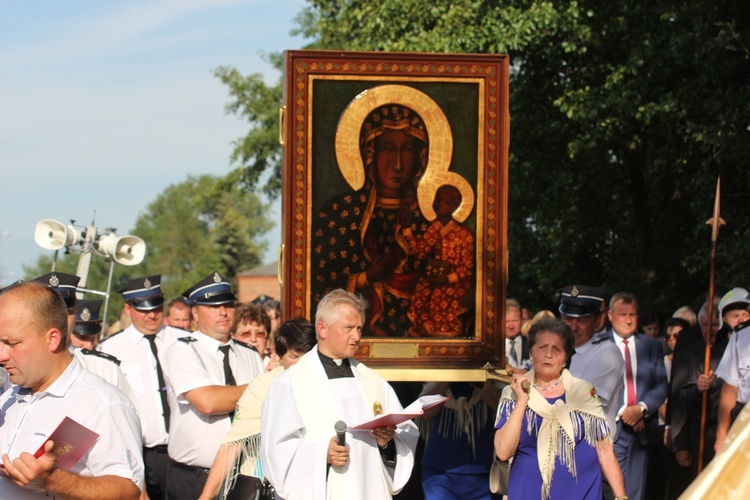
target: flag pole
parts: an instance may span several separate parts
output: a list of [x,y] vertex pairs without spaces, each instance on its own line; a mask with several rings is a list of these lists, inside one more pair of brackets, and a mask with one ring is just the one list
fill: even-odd
[[[713,325],[714,313],[715,274],[716,266],[716,252],[719,227],[725,223],[720,216],[720,176],[717,180],[714,206],[713,217],[707,221],[707,225],[712,225],[709,283],[708,302],[708,322],[705,337],[704,374],[710,373],[711,349],[711,341]],[[702,395],[701,415],[699,439],[699,451],[697,459],[697,468],[698,474],[703,470],[703,460],[705,445],[705,433],[708,403],[708,389]]]

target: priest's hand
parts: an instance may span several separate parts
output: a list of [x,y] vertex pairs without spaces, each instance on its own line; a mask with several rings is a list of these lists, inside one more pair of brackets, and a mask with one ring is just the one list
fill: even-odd
[[380,448],[383,448],[392,440],[396,430],[396,426],[387,426],[385,427],[379,427],[374,429],[371,433],[376,439],[377,443]]
[[349,459],[349,450],[346,446],[342,446],[338,445],[336,437],[332,437],[329,443],[327,454],[327,463],[333,466],[341,466],[346,465]]
[[7,454],[3,454],[2,459],[5,471],[13,482],[22,488],[31,486],[43,489],[53,471],[55,463],[55,457],[51,452],[54,445],[53,441],[48,441],[45,445],[45,453],[38,458],[31,454],[24,452],[17,458],[11,461]]

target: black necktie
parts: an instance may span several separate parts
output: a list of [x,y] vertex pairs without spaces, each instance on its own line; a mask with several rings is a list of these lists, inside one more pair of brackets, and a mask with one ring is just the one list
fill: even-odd
[[226,385],[231,386],[236,386],[236,381],[232,372],[231,367],[229,363],[229,351],[231,350],[231,346],[229,344],[219,347],[219,349],[223,354],[224,356],[223,363],[223,368],[225,377],[225,381]]
[[167,399],[167,392],[162,369],[160,364],[156,343],[156,334],[152,335],[145,335],[144,337],[149,341],[150,347],[156,362],[157,380],[158,380],[160,397],[162,402],[163,416],[166,431],[169,432],[170,410]]
[[[225,378],[225,382],[227,386],[236,386],[236,381],[232,372],[231,367],[229,363],[229,351],[231,350],[231,346],[229,344],[219,347],[219,349],[223,354],[223,369]],[[234,411],[228,413],[228,415],[233,422],[234,416]]]

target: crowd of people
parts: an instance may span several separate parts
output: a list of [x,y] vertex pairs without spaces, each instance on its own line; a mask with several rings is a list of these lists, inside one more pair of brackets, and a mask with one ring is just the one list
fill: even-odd
[[[137,278],[121,288],[127,327],[99,341],[102,328],[101,301],[76,299],[77,276],[53,272],[29,282],[13,284],[0,292],[0,361],[8,375],[0,402],[0,498],[251,498],[324,499],[362,498],[497,499],[488,482],[493,458],[509,464],[508,498],[664,499],[677,497],[712,459],[749,396],[750,293],[737,287],[693,313],[682,307],[665,322],[656,311],[640,311],[636,296],[578,284],[561,288],[559,310],[531,314],[512,298],[505,303],[505,367],[512,383],[426,382],[412,398],[354,358],[366,320],[366,300],[338,288],[320,299],[313,322],[297,318],[281,323],[278,303],[239,303],[228,281],[218,273],[210,274],[165,305],[160,275]],[[397,412],[419,395],[446,394],[446,404],[429,409],[420,419],[361,431],[350,428],[380,412]],[[710,370],[703,369],[707,342],[711,346]],[[700,417],[704,394],[708,411]]]
[[[573,284],[560,290],[559,321],[553,311],[542,311],[532,318],[513,298],[506,301],[506,340],[507,366],[515,379],[502,395],[497,423],[496,448],[499,458],[513,458],[509,486],[512,497],[529,498],[529,488],[542,481],[542,499],[561,491],[576,498],[674,499],[679,497],[720,449],[732,423],[750,396],[744,389],[748,381],[748,350],[745,343],[750,335],[750,295],[745,288],[734,288],[703,304],[696,315],[690,307],[682,306],[666,322],[656,309],[640,310],[637,297],[628,293],[609,294],[601,288]],[[571,388],[581,381],[591,385],[591,393],[606,420],[609,434],[602,434],[597,426],[580,424],[590,413],[579,403],[571,402]],[[544,334],[556,333],[559,338],[545,344],[559,344],[551,356],[535,351],[540,327]],[[544,444],[545,461],[536,446],[543,434],[560,425],[561,429],[553,439],[566,446]],[[579,444],[591,445],[593,432],[600,467],[592,466],[593,454],[579,456]],[[610,442],[619,466],[613,474],[610,461],[602,458],[601,446]],[[540,366],[558,366],[561,362],[568,370],[554,370],[555,380],[538,376]],[[601,475],[599,489],[589,486],[592,469]],[[528,396],[519,385],[527,377],[535,389]],[[540,468],[530,473],[529,458],[539,459]],[[710,349],[710,369],[706,369],[707,342]],[[541,465],[554,461],[553,473]],[[570,350],[565,329],[572,334]],[[561,405],[557,411],[550,411],[548,405]],[[515,410],[520,405],[526,413]]]

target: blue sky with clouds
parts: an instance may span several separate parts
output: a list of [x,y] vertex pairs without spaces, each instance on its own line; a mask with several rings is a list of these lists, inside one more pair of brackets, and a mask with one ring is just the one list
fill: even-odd
[[[169,185],[184,181],[188,175],[225,174],[230,170],[231,142],[246,133],[249,125],[223,112],[229,98],[226,87],[211,74],[217,66],[233,66],[245,74],[262,72],[270,83],[280,76],[262,57],[263,53],[303,48],[305,41],[290,35],[295,15],[304,7],[304,0],[161,0],[116,1],[0,0],[0,285],[4,285],[23,277],[22,264],[33,264],[44,251],[34,243],[33,234],[37,221],[48,218],[88,225],[96,214],[97,228],[115,227],[119,235],[129,234],[139,213]],[[274,261],[280,236],[278,227],[268,234],[269,249],[265,262]]]

